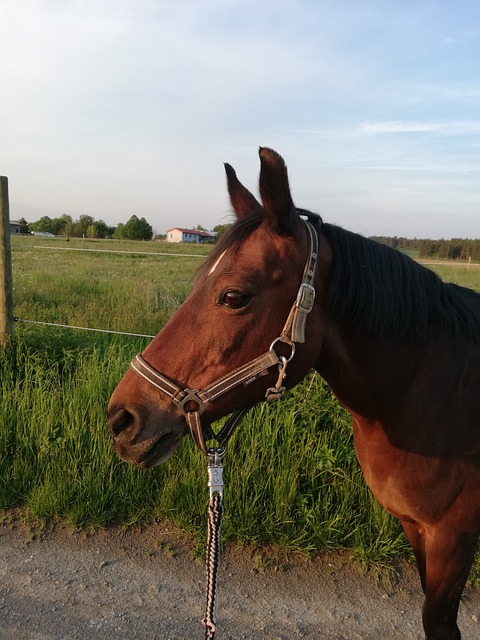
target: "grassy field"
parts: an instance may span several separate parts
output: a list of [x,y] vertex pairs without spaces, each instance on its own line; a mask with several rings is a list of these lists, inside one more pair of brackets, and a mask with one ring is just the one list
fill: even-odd
[[[129,523],[167,518],[205,539],[207,494],[205,459],[186,438],[171,462],[146,473],[115,458],[106,423],[106,407],[111,393],[134,355],[145,347],[149,339],[90,332],[19,322],[16,326],[16,344],[0,357],[0,508],[22,507],[26,516],[44,520],[60,518],[76,526],[104,527],[113,522]],[[222,539],[311,553],[349,547],[360,560],[377,563],[408,553],[408,545],[397,522],[376,503],[366,488],[354,454],[349,416],[337,403],[320,377],[311,375],[280,403],[259,406],[253,410],[233,439],[226,460],[226,508]],[[54,238],[14,238],[12,244],[14,280],[15,315],[22,319],[154,335],[185,298],[208,247],[131,242],[68,241]],[[438,266],[446,277],[480,290],[480,271]]]

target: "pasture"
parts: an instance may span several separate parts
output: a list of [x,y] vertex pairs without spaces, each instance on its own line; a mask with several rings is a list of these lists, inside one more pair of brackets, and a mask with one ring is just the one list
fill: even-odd
[[[166,465],[145,472],[124,463],[115,456],[106,424],[106,408],[110,395],[135,354],[144,349],[150,339],[17,322],[15,346],[0,355],[1,416],[0,435],[0,508],[22,507],[26,517],[46,521],[58,519],[80,527],[104,527],[113,522],[130,523],[167,519],[203,538],[206,526],[206,460],[187,437],[177,453]],[[391,559],[411,553],[399,524],[376,503],[365,485],[353,449],[350,419],[320,378],[312,375],[278,403],[257,406],[242,424],[230,444],[225,463],[225,514],[222,539],[307,553],[348,548],[361,561],[382,567]],[[15,315],[22,319],[154,335],[188,295],[198,267],[211,248],[153,243],[34,238],[12,238]],[[461,266],[433,266],[444,279],[480,290],[480,270]]]

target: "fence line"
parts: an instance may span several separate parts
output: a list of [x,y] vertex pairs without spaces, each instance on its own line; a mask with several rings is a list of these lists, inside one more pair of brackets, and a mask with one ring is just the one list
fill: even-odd
[[16,317],[14,317],[14,321],[18,322],[41,325],[79,330],[103,333],[136,337],[149,338],[154,338],[154,335],[133,333],[102,329],[86,327],[57,323],[38,321]]
[[180,257],[201,258],[207,258],[207,256],[205,255],[176,253],[160,252],[126,251],[128,250],[113,250],[85,248],[69,247],[55,247],[40,245],[33,245],[32,247],[37,249],[58,250],[73,251],[96,252],[103,252],[119,254],[137,254],[141,255],[164,256]]

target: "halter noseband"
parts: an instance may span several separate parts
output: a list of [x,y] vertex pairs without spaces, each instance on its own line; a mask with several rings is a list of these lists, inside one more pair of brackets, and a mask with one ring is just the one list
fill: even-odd
[[[130,365],[134,372],[170,398],[175,405],[185,417],[189,429],[194,441],[203,453],[207,454],[206,440],[216,439],[221,447],[225,447],[236,426],[252,405],[234,412],[227,421],[218,434],[214,433],[210,426],[206,427],[204,435],[200,417],[207,406],[217,398],[240,385],[246,386],[268,373],[270,367],[277,365],[279,373],[275,386],[268,388],[264,396],[268,400],[276,400],[283,396],[286,389],[282,384],[285,377],[287,365],[295,355],[295,343],[305,343],[305,330],[306,320],[313,307],[315,298],[314,280],[318,255],[318,236],[313,224],[305,219],[308,239],[309,251],[298,293],[280,336],[272,342],[267,352],[215,381],[202,390],[186,388],[182,389],[145,361],[141,354],[136,355]],[[278,342],[289,345],[291,349],[289,357],[278,355],[274,349]],[[300,215],[305,215],[315,223],[322,220],[318,216],[299,210]]]

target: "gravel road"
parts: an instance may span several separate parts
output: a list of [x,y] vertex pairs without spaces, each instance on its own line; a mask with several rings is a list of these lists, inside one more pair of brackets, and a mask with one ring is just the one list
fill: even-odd
[[[0,639],[5,640],[191,640],[205,637],[201,622],[205,601],[205,580],[203,564],[194,558],[192,542],[184,534],[161,525],[129,529],[115,528],[90,534],[57,528],[53,532],[34,534],[23,525],[6,520],[0,528]],[[420,619],[422,598],[415,571],[409,564],[401,564],[399,579],[391,586],[363,572],[345,553],[311,560],[297,557],[291,558],[278,570],[259,568],[251,550],[230,547],[224,550],[220,568],[217,601],[217,640],[289,640],[295,638],[334,640],[423,640]],[[480,590],[469,588],[461,606],[460,622],[465,640],[480,638]]]

